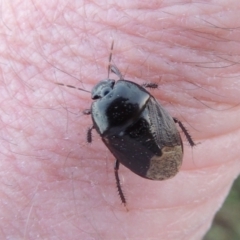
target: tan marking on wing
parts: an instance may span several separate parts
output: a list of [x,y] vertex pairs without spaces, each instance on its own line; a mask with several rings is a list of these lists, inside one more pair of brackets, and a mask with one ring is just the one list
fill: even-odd
[[148,171],[146,177],[153,180],[164,180],[172,177],[176,175],[180,168],[182,162],[183,154],[182,148],[179,144],[178,146],[170,147],[163,147],[162,150],[162,155],[160,156],[154,156],[150,161],[150,166]]

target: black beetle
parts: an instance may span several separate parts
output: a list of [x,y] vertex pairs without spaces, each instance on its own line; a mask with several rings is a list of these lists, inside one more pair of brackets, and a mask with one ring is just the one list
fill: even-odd
[[[144,178],[154,180],[164,180],[172,177],[176,175],[181,165],[183,157],[183,146],[181,137],[174,123],[178,123],[192,148],[195,144],[187,130],[179,120],[172,118],[164,108],[160,104],[145,88],[156,88],[159,86],[154,83],[144,84],[141,86],[129,80],[125,80],[118,68],[111,64],[112,50],[109,57],[108,74],[108,78],[99,82],[98,84],[94,86],[91,93],[91,97],[94,101],[90,109],[82,112],[87,115],[91,114],[93,123],[92,127],[88,129],[87,136],[87,141],[92,143],[92,129],[96,129],[98,133],[107,147],[115,157],[116,161],[114,169],[117,187],[122,203],[126,206],[126,200],[121,188],[118,172],[120,163],[136,174]],[[116,81],[109,78],[110,71],[116,74],[120,78]],[[66,87],[77,88],[70,85]],[[78,87],[79,90],[87,91]],[[114,48],[112,42],[111,50]],[[57,83],[60,86],[65,84]]]
[[[116,158],[115,173],[118,191],[122,202],[126,206],[126,200],[121,188],[118,173],[120,163],[136,174],[144,178],[154,180],[164,180],[175,176],[181,165],[183,157],[183,146],[181,137],[176,127],[175,122],[179,124],[191,146],[195,145],[190,135],[181,122],[176,119],[171,117],[152,95],[145,89],[146,87],[153,88],[157,88],[157,84],[145,84],[141,86],[131,81],[124,79],[121,73],[116,66],[110,64],[112,55],[112,52],[109,58],[108,78],[101,81],[92,88],[91,96],[94,101],[90,109],[83,113],[92,115],[93,126],[88,131],[87,138],[88,142],[92,141],[91,132],[94,128],[98,133],[107,147]],[[109,71],[115,73],[119,78],[118,82],[109,78]]]

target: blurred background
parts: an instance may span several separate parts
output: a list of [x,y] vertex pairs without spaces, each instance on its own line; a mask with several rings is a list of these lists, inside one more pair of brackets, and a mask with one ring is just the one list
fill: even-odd
[[235,181],[227,199],[226,199],[224,204],[215,217],[211,228],[204,238],[203,240],[240,240],[240,175]]

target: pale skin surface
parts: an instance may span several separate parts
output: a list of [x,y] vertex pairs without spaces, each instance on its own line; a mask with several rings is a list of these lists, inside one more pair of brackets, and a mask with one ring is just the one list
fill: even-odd
[[[120,5],[119,1],[97,4],[78,1],[78,5],[73,5],[71,1],[20,1],[4,1],[1,5],[1,34],[0,38],[1,56],[1,82],[0,93],[1,129],[0,208],[1,226],[0,239],[162,239],[166,240],[179,239],[201,239],[211,224],[214,215],[226,197],[233,181],[239,175],[240,167],[239,155],[240,149],[240,65],[240,40],[239,1],[184,1],[179,2],[173,1],[147,1],[146,5],[137,1],[126,1]],[[128,203],[128,213],[122,204],[116,191],[113,168],[114,159],[95,132],[93,134],[94,142],[90,145],[86,143],[86,129],[92,125],[91,116],[82,116],[82,110],[90,107],[91,103],[90,94],[56,85],[53,82],[61,82],[90,90],[98,81],[107,77],[107,64],[112,38],[115,42],[113,61],[128,79],[139,83],[154,82],[159,83],[159,89],[151,92],[172,115],[183,122],[198,145],[192,150],[184,138],[184,157],[182,169],[174,178],[161,182],[150,181],[139,177],[120,165],[120,178]]]

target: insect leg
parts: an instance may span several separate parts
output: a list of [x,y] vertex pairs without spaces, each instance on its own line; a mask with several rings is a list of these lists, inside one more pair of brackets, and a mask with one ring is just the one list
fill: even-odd
[[[87,142],[90,143],[92,142],[92,131],[94,127],[93,125],[92,127],[88,128],[87,133]],[[85,115],[91,115],[91,109],[86,109],[81,112]]]
[[193,140],[191,136],[185,127],[182,123],[182,122],[175,118],[173,118],[173,119],[176,124],[177,122],[180,128],[181,128],[189,143],[191,147],[194,147],[196,145]]
[[94,128],[94,126],[93,126],[89,128],[88,127],[87,134],[87,142],[90,143],[92,142],[92,131]]
[[158,84],[154,83],[145,83],[141,85],[142,87],[147,88],[154,89],[158,88]]
[[123,193],[121,186],[119,177],[118,173],[119,167],[120,164],[118,160],[116,159],[115,165],[114,168],[116,183],[118,192],[121,200],[124,205],[125,207],[126,205],[126,199]]
[[91,109],[85,109],[85,111],[84,109],[82,113],[85,115],[91,115]]

